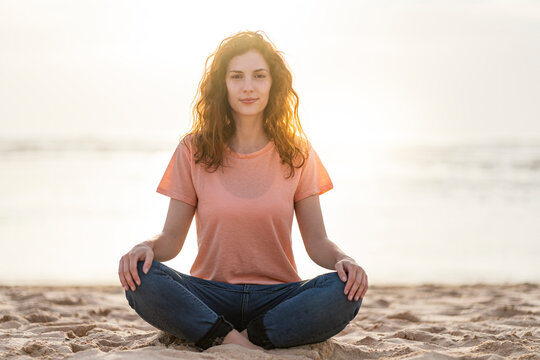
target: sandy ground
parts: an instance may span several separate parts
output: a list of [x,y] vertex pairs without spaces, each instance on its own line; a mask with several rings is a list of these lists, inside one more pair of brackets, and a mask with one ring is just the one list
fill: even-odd
[[406,286],[371,286],[357,316],[340,334],[325,342],[287,349],[277,349],[262,351],[245,349],[232,344],[217,346],[201,352],[188,343],[170,336],[148,325],[129,307],[120,287],[26,287],[0,286],[0,358],[36,359],[56,359],[68,357],[76,359],[312,359],[540,359],[540,284],[519,284],[514,285],[486,285],[446,286],[440,285]]

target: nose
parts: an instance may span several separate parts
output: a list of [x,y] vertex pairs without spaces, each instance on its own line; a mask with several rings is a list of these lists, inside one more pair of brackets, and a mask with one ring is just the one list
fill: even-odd
[[244,92],[249,92],[253,91],[252,80],[248,77],[247,76],[245,82],[244,80],[243,88]]

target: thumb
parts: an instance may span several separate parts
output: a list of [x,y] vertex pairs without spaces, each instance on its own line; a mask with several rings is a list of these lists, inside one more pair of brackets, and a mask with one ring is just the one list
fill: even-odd
[[151,251],[147,251],[149,252],[146,252],[143,267],[143,271],[146,275],[147,274],[152,264],[153,254]]
[[345,282],[347,279],[347,277],[343,267],[343,265],[341,262],[337,262],[335,267],[337,271],[338,275],[343,282]]

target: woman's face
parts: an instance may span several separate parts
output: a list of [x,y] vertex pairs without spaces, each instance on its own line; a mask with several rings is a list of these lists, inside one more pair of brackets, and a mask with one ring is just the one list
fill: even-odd
[[238,116],[255,116],[260,115],[261,119],[264,110],[268,102],[272,80],[269,67],[262,55],[253,49],[243,54],[233,57],[228,64],[226,75],[226,83],[228,94],[228,101],[232,109],[233,117],[238,119]]

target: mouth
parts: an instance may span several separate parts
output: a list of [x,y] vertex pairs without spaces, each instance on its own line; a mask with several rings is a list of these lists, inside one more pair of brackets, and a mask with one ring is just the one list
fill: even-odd
[[240,99],[240,101],[245,102],[252,102],[257,100],[257,98],[246,98],[244,99]]

